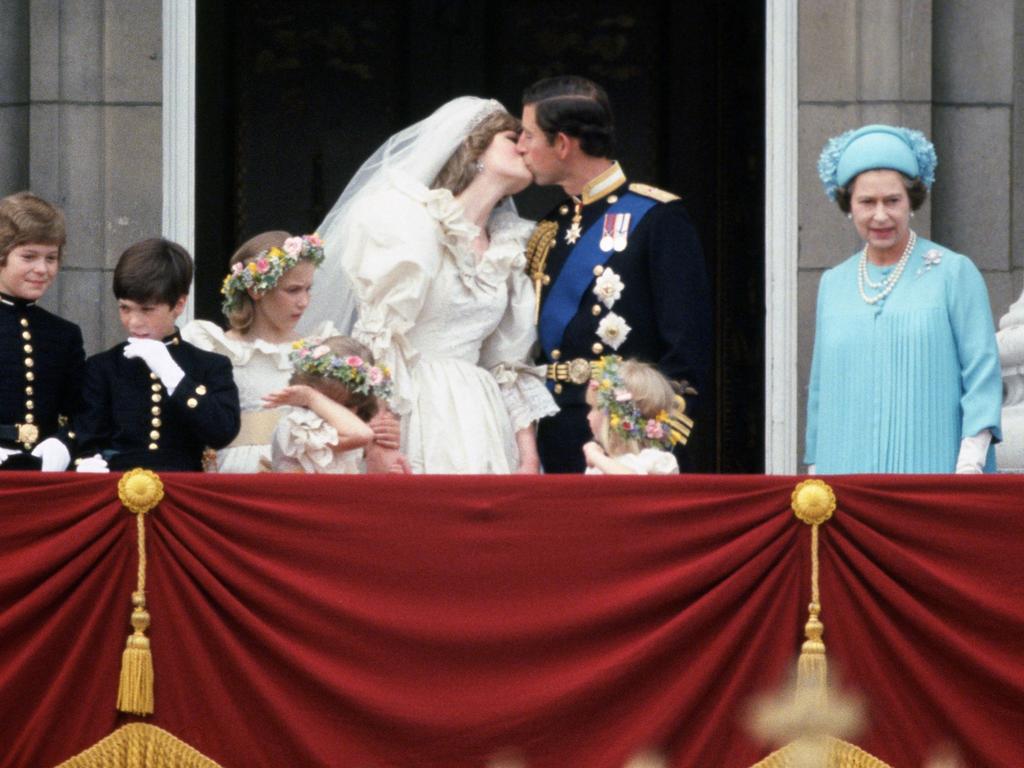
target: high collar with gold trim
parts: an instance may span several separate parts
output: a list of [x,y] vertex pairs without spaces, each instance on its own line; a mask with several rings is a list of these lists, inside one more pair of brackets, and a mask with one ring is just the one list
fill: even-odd
[[620,187],[626,182],[626,176],[619,163],[615,160],[611,166],[585,185],[579,198],[583,205],[587,205],[601,199]]
[[20,309],[32,307],[36,305],[36,300],[30,300],[14,296],[1,292],[0,293],[0,304]]

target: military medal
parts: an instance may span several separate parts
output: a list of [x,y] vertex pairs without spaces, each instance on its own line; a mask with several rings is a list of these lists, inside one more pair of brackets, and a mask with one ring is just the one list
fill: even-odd
[[613,247],[616,252],[622,252],[627,246],[627,242],[631,213],[623,213],[617,215],[614,225],[613,242]]
[[571,226],[566,230],[565,240],[567,244],[572,245],[576,243],[582,235],[582,230],[581,226],[582,218],[582,202],[576,200]]
[[600,250],[605,253],[612,251],[614,244],[613,236],[615,231],[615,222],[617,218],[617,214],[605,214],[602,226],[602,236],[599,243]]

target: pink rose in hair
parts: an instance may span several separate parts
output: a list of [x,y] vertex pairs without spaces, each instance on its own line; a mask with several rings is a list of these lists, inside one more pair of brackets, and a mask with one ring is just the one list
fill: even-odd
[[244,269],[244,265],[240,262],[237,262],[231,266],[231,272],[233,275],[237,275],[241,273]]
[[662,425],[657,421],[653,419],[649,419],[646,424],[645,433],[648,438],[656,440],[662,439],[664,435],[664,431]]
[[369,383],[373,386],[379,385],[383,381],[384,377],[382,371],[377,367],[375,366],[370,369],[368,376]]
[[353,355],[345,358],[345,363],[351,367],[356,368],[362,366],[364,361],[358,356]]
[[256,262],[256,266],[259,272],[264,273],[268,271],[270,265],[266,258],[260,257]]
[[308,235],[306,239],[312,246],[317,247],[322,247],[323,243],[321,239],[316,233]]
[[297,258],[302,252],[304,243],[302,237],[290,237],[284,241],[283,250],[290,256]]

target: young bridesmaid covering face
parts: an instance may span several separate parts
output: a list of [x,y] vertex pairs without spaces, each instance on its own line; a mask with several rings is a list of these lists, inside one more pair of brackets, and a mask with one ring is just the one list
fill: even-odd
[[59,266],[59,247],[53,244],[27,243],[15,247],[9,252],[4,264],[0,268],[0,291],[8,295],[31,301],[40,299],[55,279]]

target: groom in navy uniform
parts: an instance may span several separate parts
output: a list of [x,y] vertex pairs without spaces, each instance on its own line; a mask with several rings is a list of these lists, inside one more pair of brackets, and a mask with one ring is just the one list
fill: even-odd
[[[611,353],[652,363],[686,390],[686,418],[694,416],[699,394],[707,384],[711,350],[710,309],[705,265],[697,233],[677,196],[644,184],[628,183],[624,170],[613,159],[614,121],[607,95],[600,86],[582,77],[566,76],[543,79],[525,90],[523,97],[523,130],[517,146],[538,185],[560,185],[569,197],[540,221],[528,245],[529,269],[538,295],[537,313],[540,361],[547,365],[548,384],[561,411],[539,422],[538,447],[544,470],[549,473],[584,472],[582,445],[591,439],[585,397],[591,361]],[[677,450],[684,471],[690,462]]]

